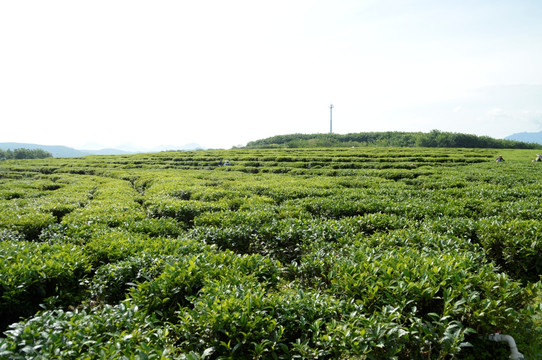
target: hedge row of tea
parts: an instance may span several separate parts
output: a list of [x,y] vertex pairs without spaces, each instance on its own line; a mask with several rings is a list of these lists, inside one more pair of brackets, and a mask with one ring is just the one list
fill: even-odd
[[[0,324],[0,359],[99,359],[106,358],[199,359],[310,358],[409,359],[505,359],[510,354],[506,345],[490,343],[482,336],[500,331],[514,336],[521,352],[533,358],[540,355],[542,339],[539,296],[542,270],[542,209],[540,202],[542,164],[532,163],[530,151],[514,150],[504,151],[505,163],[495,163],[492,150],[363,148],[357,149],[260,150],[201,151],[2,162],[0,166]],[[231,166],[217,166],[219,160],[229,159]]]

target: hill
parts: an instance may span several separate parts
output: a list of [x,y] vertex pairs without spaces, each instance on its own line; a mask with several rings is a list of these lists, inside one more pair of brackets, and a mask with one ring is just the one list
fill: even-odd
[[504,139],[511,140],[525,142],[531,143],[542,144],[542,130],[541,132],[537,132],[533,133],[527,132],[516,133],[509,136]]
[[416,132],[371,132],[343,134],[300,134],[280,135],[247,143],[246,148],[300,148],[323,147],[363,147],[367,146],[388,147],[410,147],[465,148],[498,148],[521,149],[541,149],[542,145],[510,140],[495,139],[490,137],[467,134],[444,132],[434,130],[428,133]]
[[89,155],[119,155],[128,154],[130,153],[125,151],[114,149],[88,150],[78,150],[70,147],[59,145],[44,145],[27,143],[9,142],[0,143],[0,150],[28,149],[32,150],[36,149],[40,149],[46,151],[50,153],[55,157],[79,157]]
[[96,150],[86,149],[82,150],[60,145],[44,145],[28,143],[9,142],[0,143],[0,150],[29,149],[29,150],[40,149],[49,152],[55,157],[78,157],[90,155],[123,155],[139,153],[150,153],[171,150],[181,150],[185,151],[206,149],[204,147],[196,143],[190,143],[182,146],[164,145],[153,148],[142,148],[135,145],[123,145],[121,149],[113,148],[108,148]]

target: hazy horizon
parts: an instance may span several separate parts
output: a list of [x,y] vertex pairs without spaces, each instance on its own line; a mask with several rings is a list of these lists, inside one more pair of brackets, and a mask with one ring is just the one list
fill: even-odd
[[280,1],[264,3],[245,0],[192,2],[91,1],[0,2],[0,97],[1,141],[82,147],[93,143],[105,148],[128,144],[150,149],[162,145],[181,146],[192,142],[208,148],[229,148],[271,136],[296,133],[324,133],[329,131],[329,105],[333,104],[333,131],[340,134],[373,131],[430,131],[434,129],[503,138],[515,133],[542,131],[542,21],[542,3],[534,0],[491,0],[440,2],[425,0],[398,0]]

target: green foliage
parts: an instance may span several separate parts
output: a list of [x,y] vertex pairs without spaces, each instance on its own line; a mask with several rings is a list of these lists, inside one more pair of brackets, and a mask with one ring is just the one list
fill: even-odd
[[181,347],[190,351],[202,353],[207,349],[212,349],[213,353],[221,357],[230,358],[249,359],[260,356],[266,353],[270,356],[277,353],[282,332],[275,319],[270,316],[268,308],[272,304],[267,304],[264,290],[261,285],[249,279],[239,282],[234,279],[226,279],[231,281],[220,281],[208,284],[201,290],[201,294],[195,302],[193,308],[184,310],[179,316],[179,323],[178,330],[182,341]]
[[185,226],[191,226],[195,217],[206,212],[222,210],[225,207],[214,204],[208,204],[197,201],[186,200],[166,199],[162,199],[158,203],[157,201],[147,202],[145,205],[148,216],[152,218],[171,218],[181,223],[185,224]]
[[[540,169],[530,150],[500,149],[507,162],[496,164],[494,148],[413,148],[410,142],[433,141],[435,146],[486,140],[435,132],[426,135],[386,134],[375,142],[380,146],[401,142],[401,147],[369,147],[372,137],[356,144],[356,133],[343,142],[329,136],[312,142],[310,146],[350,144],[348,148],[236,149],[74,158],[13,160],[0,162],[0,339],[0,358],[78,358],[281,359],[304,358],[339,359],[473,359],[470,342],[481,358],[506,359],[509,353],[479,337],[498,331],[512,335],[527,358],[536,358],[542,352],[540,223],[542,215]],[[230,159],[231,167],[217,167],[218,159]]]
[[138,283],[149,281],[160,275],[169,257],[159,256],[150,256],[144,253],[136,257],[131,257],[127,259],[107,264],[98,268],[89,286],[92,299],[96,301],[111,304],[116,304],[125,298],[127,291]]
[[172,343],[169,328],[161,323],[152,315],[146,316],[136,307],[128,303],[115,306],[107,306],[84,310],[67,311],[61,310],[42,311],[29,322],[13,324],[6,334],[6,339],[0,339],[0,357],[8,359],[106,359],[127,358],[150,359],[179,359],[180,355]]
[[527,149],[538,149],[542,147],[537,144],[508,140],[503,140],[495,139],[485,136],[479,136],[467,134],[444,132],[434,130],[428,133],[390,132],[354,133],[344,135],[338,134],[300,134],[282,135],[249,142],[246,147],[250,149],[273,148],[302,148],[325,147],[362,147],[371,146],[394,147],[467,148],[504,148]]
[[66,306],[79,303],[83,299],[84,289],[79,283],[90,274],[91,267],[89,260],[79,248],[69,244],[55,245],[22,241],[11,241],[6,239],[0,243],[0,329],[4,329],[9,324],[18,320],[22,317],[32,316],[40,307],[40,303],[49,306]]
[[0,228],[11,230],[20,233],[28,240],[37,240],[43,229],[56,222],[56,218],[52,213],[37,211],[32,212],[28,210],[22,211],[19,209],[2,209],[2,217],[0,220]]
[[158,313],[165,320],[171,321],[173,316],[180,306],[184,307],[189,305],[207,283],[223,277],[233,281],[240,277],[249,277],[273,284],[278,280],[278,267],[274,262],[258,257],[256,262],[254,257],[239,257],[231,253],[211,253],[207,252],[192,256],[181,257],[165,265],[164,269],[160,276],[153,280],[139,284],[136,288],[130,290],[130,297],[140,306],[150,313]]
[[0,150],[0,160],[21,159],[42,159],[54,156],[50,153],[41,149],[30,149],[18,148],[13,150],[9,149],[4,151],[5,150]]
[[478,240],[489,256],[509,274],[518,279],[530,282],[537,282],[542,274],[542,228],[539,220],[525,220],[503,221],[499,219],[490,218],[480,221],[477,227],[477,236]]

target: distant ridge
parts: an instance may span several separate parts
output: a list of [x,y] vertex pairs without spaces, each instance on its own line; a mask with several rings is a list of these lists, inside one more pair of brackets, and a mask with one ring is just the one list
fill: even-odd
[[112,148],[101,149],[97,150],[82,150],[60,145],[44,145],[28,143],[8,142],[4,142],[0,144],[0,150],[6,151],[7,149],[13,150],[22,148],[31,150],[40,149],[49,152],[55,157],[79,157],[91,155],[123,155],[147,152],[158,152],[168,150],[188,150],[205,149],[197,144],[193,143],[182,146],[164,146],[151,149],[144,149],[133,146],[130,151]]
[[532,143],[542,144],[542,131],[540,132],[526,132],[516,133],[509,136],[505,137],[505,139],[510,140]]
[[93,154],[91,152],[74,149],[66,146],[56,145],[43,145],[27,143],[6,142],[4,143],[0,143],[0,150],[13,150],[23,148],[32,150],[37,149],[41,149],[50,153],[55,157],[79,157]]

